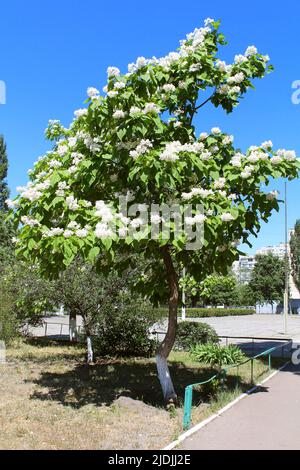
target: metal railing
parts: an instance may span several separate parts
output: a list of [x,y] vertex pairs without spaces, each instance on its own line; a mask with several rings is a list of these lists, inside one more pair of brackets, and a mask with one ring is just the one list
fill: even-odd
[[[45,321],[43,322],[44,330],[44,337],[47,337],[48,331],[48,325],[58,325],[59,327],[57,333],[54,333],[53,336],[64,336],[69,336],[69,325],[68,323],[54,322],[49,322]],[[80,325],[76,327],[77,329],[77,334],[79,335],[81,332],[81,325]],[[65,326],[66,331],[67,330],[65,334],[63,335],[63,330]]]
[[[223,383],[226,379],[228,370],[236,368],[236,376],[238,381],[239,368],[247,363],[251,362],[251,384],[254,385],[254,361],[259,358],[264,356],[268,356],[268,368],[270,372],[272,365],[272,353],[277,350],[281,348],[282,350],[282,356],[284,359],[284,348],[288,345],[292,344],[292,339],[287,339],[285,344],[270,348],[238,364],[231,365],[223,369],[219,372],[215,374],[207,380],[201,382],[188,385],[185,389],[184,409],[183,424],[183,429],[186,430],[190,428],[191,422],[191,415],[193,396],[193,389],[196,387],[202,386],[207,384],[218,378],[220,378]],[[264,339],[262,338],[250,338],[244,337],[244,339]],[[273,341],[275,340],[271,338],[263,338],[266,340]],[[275,341],[280,341],[277,338]],[[240,339],[242,337],[236,337]]]

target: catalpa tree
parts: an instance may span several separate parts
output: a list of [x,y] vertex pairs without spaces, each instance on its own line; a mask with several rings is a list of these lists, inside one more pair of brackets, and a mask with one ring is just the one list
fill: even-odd
[[[139,57],[135,63],[129,65],[127,73],[121,74],[117,67],[108,67],[108,81],[103,94],[95,88],[88,88],[88,107],[76,111],[74,120],[67,130],[57,121],[51,121],[45,134],[54,142],[53,149],[38,160],[30,174],[30,181],[26,187],[20,189],[20,196],[12,204],[15,208],[15,219],[21,226],[17,246],[18,254],[40,265],[43,272],[56,273],[69,265],[78,253],[86,260],[95,261],[100,252],[105,253],[112,259],[115,252],[142,253],[144,257],[155,261],[156,266],[164,265],[164,280],[169,289],[169,318],[167,335],[157,351],[158,373],[166,403],[177,399],[167,364],[167,359],[175,341],[179,294],[178,283],[179,271],[184,266],[197,280],[214,271],[225,271],[239,255],[238,244],[247,242],[249,236],[258,232],[261,220],[267,221],[274,209],[278,210],[277,193],[262,191],[262,186],[279,177],[296,178],[299,167],[294,151],[280,150],[274,152],[272,142],[268,141],[242,152],[234,147],[233,138],[216,127],[209,133],[196,133],[194,119],[198,111],[208,102],[230,113],[252,85],[253,79],[264,77],[272,68],[269,64],[269,57],[259,54],[255,46],[250,46],[243,55],[236,55],[232,64],[228,65],[218,57],[219,48],[225,44],[224,36],[219,33],[219,22],[207,18],[204,28],[196,29],[181,42],[179,49],[160,59]],[[191,249],[189,227],[196,231],[202,223],[202,242]],[[166,221],[158,208],[175,206],[180,210]],[[178,235],[178,219],[185,216],[185,229]],[[149,205],[155,208],[147,220],[141,214]],[[120,196],[127,205],[127,213],[120,209]],[[133,204],[142,212],[133,214],[130,210]],[[153,234],[153,225],[164,227]]]

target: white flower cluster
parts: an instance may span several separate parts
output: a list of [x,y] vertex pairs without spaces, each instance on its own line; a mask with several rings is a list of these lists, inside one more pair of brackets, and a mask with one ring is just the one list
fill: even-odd
[[148,102],[150,103],[146,103],[144,108],[143,111],[144,114],[159,114],[160,112],[160,108],[154,103]]
[[114,219],[114,216],[111,208],[103,201],[97,201],[96,204],[96,210],[95,214],[96,216],[101,218],[102,220],[102,222],[106,223],[106,224],[110,222]]
[[76,110],[75,110],[74,114],[76,118],[79,118],[87,115],[88,111],[88,109],[84,108]]
[[87,94],[89,98],[90,97],[93,100],[98,99],[100,95],[100,94],[99,90],[93,87],[89,87],[87,90]]
[[213,191],[210,189],[198,188],[194,188],[188,193],[182,193],[182,199],[185,200],[189,200],[196,196],[200,196],[202,198],[206,198],[210,195],[213,195]]
[[113,115],[113,118],[116,119],[123,119],[126,115],[124,111],[122,110],[116,110]]
[[69,187],[66,182],[59,182],[58,184],[58,188],[55,193],[57,197],[64,197],[65,195],[65,191],[69,189]]
[[256,169],[251,165],[247,165],[249,166],[244,167],[243,171],[241,173],[241,178],[243,179],[247,179],[251,177],[253,172]]
[[252,150],[254,151],[250,151],[250,153],[247,158],[248,162],[255,164],[256,163],[261,160],[261,161],[265,161],[269,159],[269,154],[260,150]]
[[179,157],[179,153],[184,152],[189,152],[201,154],[201,156],[204,160],[209,158],[211,155],[211,153],[206,151],[203,142],[196,142],[188,144],[182,144],[178,141],[174,141],[167,144],[164,151],[160,154],[160,160],[172,162],[176,161]]
[[9,209],[13,209],[19,206],[19,201],[17,200],[6,199],[5,202],[5,203]]
[[221,134],[221,129],[217,127],[213,127],[211,130],[211,133],[216,136],[220,134]]
[[100,138],[98,137],[93,137],[87,134],[81,134],[80,136],[83,140],[84,141],[84,145],[93,153],[96,153],[101,151],[101,146],[99,145],[101,142]]
[[268,150],[272,149],[273,145],[272,141],[270,140],[268,141],[266,141],[261,144],[261,147],[266,150]]
[[142,140],[136,148],[135,150],[131,150],[130,153],[130,155],[134,160],[138,158],[138,157],[147,153],[149,149],[150,149],[154,146],[153,145],[150,140],[146,139],[148,140]]
[[120,75],[120,71],[117,67],[109,66],[107,70],[107,74],[109,78],[116,77]]
[[274,155],[271,159],[271,161],[272,165],[277,166],[275,165],[280,165],[282,163],[283,159],[282,160],[281,156],[277,155]]
[[281,157],[282,157],[288,161],[295,161],[297,157],[295,151],[282,149],[280,149],[277,151],[277,155]]
[[55,159],[49,161],[49,165],[50,169],[60,168],[62,165],[63,164],[59,161]]
[[17,187],[17,190],[20,194],[23,199],[27,199],[33,202],[41,198],[43,194],[43,191],[47,190],[50,186],[50,182],[51,181],[47,180],[46,181],[39,183],[38,183],[34,185],[33,182],[28,182],[28,184],[24,187]]
[[162,90],[167,93],[172,93],[176,91],[176,87],[172,84],[165,84],[162,86]]
[[231,85],[234,84],[240,84],[244,81],[245,77],[245,75],[241,72],[240,72],[228,78],[227,83]]
[[66,198],[66,205],[68,206],[69,210],[74,211],[78,210],[79,208],[80,207],[77,199],[75,199],[73,195],[71,195]]
[[106,223],[99,223],[96,225],[95,234],[96,238],[103,239],[112,237],[113,233]]
[[232,158],[230,162],[232,166],[237,167],[239,167],[238,168],[242,166],[242,160],[244,157],[244,155],[240,153],[236,153]]
[[214,185],[214,189],[222,189],[224,188],[226,183],[226,179],[222,177],[215,181],[213,187]]
[[224,222],[230,222],[234,220],[235,219],[233,215],[231,213],[227,212],[228,213],[223,213],[221,216],[221,220]]
[[246,57],[250,57],[257,54],[258,52],[257,48],[254,46],[248,46],[248,48],[246,50],[245,55]]
[[23,225],[31,227],[40,226],[40,222],[32,218],[26,216],[22,216],[21,219],[21,221]]
[[206,216],[203,214],[198,214],[193,217],[185,217],[185,224],[188,226],[192,226],[198,223],[202,223],[206,220]]
[[211,32],[211,24],[214,20],[208,18],[205,22],[205,27],[203,28],[196,29],[191,33],[187,35],[186,39],[180,42],[181,46],[178,52],[171,52],[167,55],[161,58],[152,57],[151,59],[147,59],[144,57],[138,57],[135,63],[129,63],[128,68],[129,75],[136,72],[141,69],[149,65],[156,66],[160,66],[167,70],[176,62],[178,62],[181,58],[186,57],[200,47],[203,47],[207,34]]
[[218,93],[225,96],[228,95],[237,95],[241,93],[241,88],[238,86],[230,86],[227,84],[223,84],[225,85],[221,85],[218,89]]
[[271,192],[266,195],[267,199],[267,200],[272,201],[277,199],[278,197],[278,193],[277,191],[273,191]]
[[45,232],[44,236],[50,238],[57,236],[59,236],[63,234],[65,229],[57,227],[54,227],[49,230]]
[[235,138],[231,135],[228,135],[224,137],[222,143],[223,141],[223,145],[228,146],[226,145],[231,145],[233,143],[234,139]]

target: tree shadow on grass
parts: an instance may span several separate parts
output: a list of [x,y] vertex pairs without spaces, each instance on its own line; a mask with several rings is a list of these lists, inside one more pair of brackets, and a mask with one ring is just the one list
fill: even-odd
[[[66,406],[70,406],[77,409],[88,404],[100,405],[110,405],[121,396],[126,396],[156,407],[163,407],[164,403],[160,386],[157,376],[155,362],[137,361],[110,360],[91,366],[84,364],[77,365],[72,370],[60,373],[44,372],[33,382],[39,387],[39,391],[35,391],[30,397],[34,399],[56,401]],[[185,387],[189,384],[206,380],[211,376],[211,372],[207,369],[188,368],[180,362],[171,362],[170,367],[171,374],[180,400],[183,403]]]

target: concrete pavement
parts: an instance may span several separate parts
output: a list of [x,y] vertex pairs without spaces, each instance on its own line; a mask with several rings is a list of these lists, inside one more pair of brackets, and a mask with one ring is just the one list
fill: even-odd
[[[269,337],[284,337],[284,319],[283,315],[262,314],[254,314],[256,315],[243,316],[221,317],[194,319],[194,321],[198,321],[206,323],[212,326],[217,332],[219,336],[228,336]],[[293,342],[300,343],[300,315],[290,315],[288,321],[288,336],[293,339]]]

